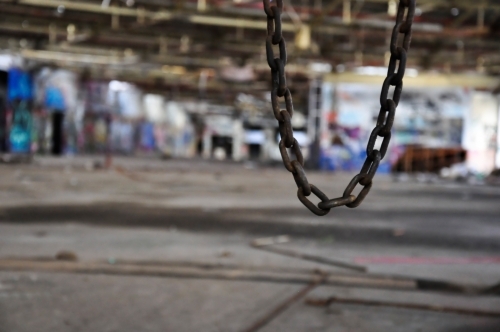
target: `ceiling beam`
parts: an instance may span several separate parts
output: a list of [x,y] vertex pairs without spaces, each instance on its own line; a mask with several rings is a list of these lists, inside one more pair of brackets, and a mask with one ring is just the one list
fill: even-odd
[[[262,12],[262,19],[258,20],[235,17],[225,17],[221,16],[193,14],[188,12],[173,11],[165,10],[152,11],[139,8],[129,8],[112,6],[104,8],[98,4],[92,3],[50,0],[18,0],[19,4],[24,5],[53,8],[55,9],[61,6],[68,10],[74,10],[86,12],[90,12],[107,15],[114,15],[136,17],[140,15],[148,20],[155,22],[161,21],[180,20],[196,24],[239,28],[243,28],[265,30],[268,25]],[[360,19],[354,21],[355,25],[372,28],[385,29],[395,24],[382,19]],[[443,28],[438,24],[428,23],[422,24],[417,22],[413,25],[415,30],[421,30],[438,32]],[[337,18],[327,17],[323,23],[324,25],[341,26],[351,26],[351,23],[347,24],[343,21],[341,17]],[[293,32],[297,31],[297,26],[292,23],[287,22],[283,22],[282,27],[283,31]],[[244,16],[246,11],[244,7],[237,12],[237,14]],[[319,28],[318,31],[324,33],[329,33],[332,29],[324,29]],[[317,25],[317,18],[313,21]],[[336,4],[338,0],[334,0]]]
[[[418,75],[417,77],[405,77],[404,81],[405,87],[444,87],[451,86],[455,87],[460,86],[471,88],[492,90],[499,86],[500,80],[495,77],[490,77],[483,75],[476,74],[472,75],[456,74],[445,75],[441,74],[440,75],[423,73]],[[353,82],[379,85],[383,81],[384,77],[378,76],[369,76],[346,72],[347,73],[331,74],[326,76],[324,81],[338,83],[342,82],[344,83]]]

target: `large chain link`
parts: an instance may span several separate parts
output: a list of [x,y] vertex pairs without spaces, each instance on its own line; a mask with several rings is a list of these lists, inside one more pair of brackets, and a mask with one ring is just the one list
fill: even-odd
[[[369,138],[366,151],[367,156],[359,174],[354,177],[345,189],[342,197],[330,199],[317,187],[309,183],[304,170],[304,160],[298,142],[294,137],[291,122],[293,115],[293,106],[291,93],[286,84],[285,69],[287,61],[286,44],[282,34],[282,24],[281,17],[283,9],[283,0],[263,0],[264,10],[267,16],[267,27],[266,50],[267,61],[271,71],[272,84],[271,99],[274,116],[278,120],[281,139],[279,143],[279,148],[285,168],[292,173],[298,188],[297,195],[299,199],[310,211],[319,216],[323,216],[329,213],[330,209],[341,206],[354,208],[360,205],[369,192],[372,186],[372,181],[382,159],[386,155],[391,137],[391,130],[394,122],[395,112],[401,97],[408,52],[410,45],[412,33],[412,26],[415,10],[416,0],[400,0],[395,25],[393,29],[390,45],[390,59],[387,76],[383,84],[380,99],[381,107],[376,124]],[[316,205],[307,198],[312,193],[322,201]],[[274,56],[273,45],[279,45],[279,58]],[[363,188],[357,196],[352,194],[359,183]],[[280,109],[280,98],[284,98],[286,110]],[[379,149],[375,148],[378,137],[383,138]],[[390,86],[394,86],[394,91],[391,99],[389,99]],[[292,160],[287,150],[292,150],[296,159]],[[403,35],[402,41],[398,38]]]

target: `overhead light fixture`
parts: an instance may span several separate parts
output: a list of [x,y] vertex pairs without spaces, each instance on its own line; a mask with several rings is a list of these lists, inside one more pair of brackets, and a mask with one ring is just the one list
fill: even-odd
[[73,24],[69,24],[67,27],[67,40],[70,41],[70,42],[75,40],[76,26]]
[[[386,67],[364,66],[353,69],[356,74],[368,76],[387,76],[387,69]],[[407,68],[404,74],[408,77],[417,77],[419,73],[420,72],[416,69],[412,68]]]
[[65,11],[65,6],[63,5],[59,5],[57,8],[57,13],[59,14],[63,14]]
[[398,8],[398,6],[395,0],[389,0],[388,5],[388,15],[392,17],[396,16]]
[[295,39],[295,45],[298,49],[305,50],[309,49],[311,45],[311,31],[310,26],[306,24],[302,24],[296,34]]

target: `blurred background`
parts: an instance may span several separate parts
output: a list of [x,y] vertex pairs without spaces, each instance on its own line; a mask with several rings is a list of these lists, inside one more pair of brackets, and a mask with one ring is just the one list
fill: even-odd
[[[153,0],[0,0],[0,331],[286,331],[500,331],[500,96],[500,4],[495,0],[418,0],[401,102],[398,107],[389,150],[378,171],[372,191],[359,209],[338,208],[323,218],[315,217],[298,201],[296,185],[280,159],[278,124],[272,112],[270,71],[265,57],[266,18],[261,1]],[[380,112],[380,92],[390,58],[390,38],[398,6],[397,0],[284,0],[283,33],[288,48],[287,83],[294,100],[293,132],[304,153],[309,179],[331,197],[341,196],[346,185],[364,164],[367,141]]]

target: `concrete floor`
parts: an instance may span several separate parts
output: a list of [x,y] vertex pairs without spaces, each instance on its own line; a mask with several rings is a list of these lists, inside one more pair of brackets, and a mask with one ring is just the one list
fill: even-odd
[[[369,276],[374,274],[447,281],[482,288],[500,282],[500,188],[468,185],[439,181],[433,183],[395,182],[389,177],[377,176],[374,188],[361,207],[355,210],[340,208],[322,219],[311,214],[298,202],[292,177],[283,169],[224,163],[147,160],[116,158],[113,170],[93,168],[92,158],[57,159],[42,158],[29,165],[0,165],[0,332],[9,331],[243,331],[307,285],[305,283],[125,275],[8,269],[2,267],[2,259],[52,258],[61,250],[74,252],[81,263],[127,260],[167,262],[171,264],[209,264],[222,268],[233,266],[261,271],[294,269],[298,271],[319,269],[330,274],[343,273],[353,277],[364,274],[252,248],[249,243],[257,237],[289,234],[291,241],[274,247],[367,266]],[[439,292],[324,285],[317,287],[265,324],[259,331],[400,331],[487,332],[500,331],[500,307],[500,296],[461,294]],[[341,193],[351,175],[316,173],[310,175],[312,183],[321,184],[330,197]],[[391,302],[394,306],[335,303],[321,307],[308,305],[304,300],[331,296],[358,300]],[[407,303],[491,313],[487,316],[412,309],[396,305]]]

